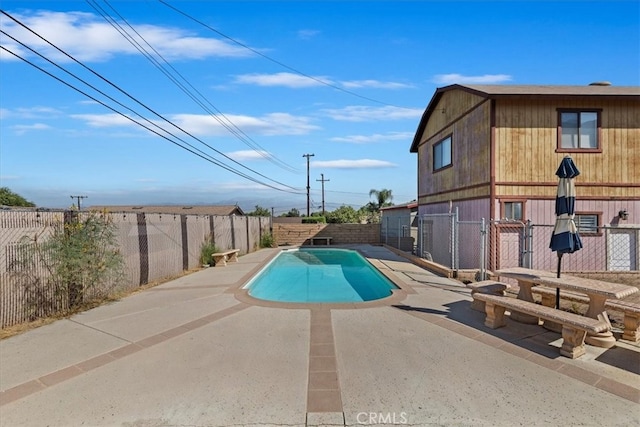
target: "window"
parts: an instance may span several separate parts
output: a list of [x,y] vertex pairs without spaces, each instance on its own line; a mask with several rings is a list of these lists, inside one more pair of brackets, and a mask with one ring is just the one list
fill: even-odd
[[598,214],[575,214],[574,221],[578,229],[578,232],[582,234],[595,234],[599,233],[599,218]]
[[451,165],[452,163],[451,148],[451,144],[452,138],[449,136],[437,143],[433,147],[433,170],[435,171]]
[[512,201],[508,202],[503,202],[503,214],[501,217],[508,220],[513,220],[522,221],[524,217],[523,212],[523,201]]
[[599,148],[600,111],[559,111],[559,144],[558,148],[562,150],[595,150]]

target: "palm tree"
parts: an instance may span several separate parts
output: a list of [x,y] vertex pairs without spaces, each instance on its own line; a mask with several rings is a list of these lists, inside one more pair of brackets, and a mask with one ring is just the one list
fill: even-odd
[[392,190],[386,189],[379,190],[371,189],[368,196],[375,196],[378,202],[369,202],[367,206],[368,210],[372,212],[378,212],[381,208],[393,205],[392,204],[391,201],[393,198],[392,194]]

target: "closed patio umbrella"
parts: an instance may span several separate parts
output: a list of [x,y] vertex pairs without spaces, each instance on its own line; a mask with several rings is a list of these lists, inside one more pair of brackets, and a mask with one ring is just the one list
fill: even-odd
[[[558,279],[561,274],[561,263],[563,254],[568,253],[572,253],[582,248],[582,243],[574,220],[575,212],[575,197],[576,197],[574,180],[580,173],[570,156],[565,156],[557,169],[556,174],[559,178],[555,205],[556,221],[550,244],[550,249],[558,254],[557,273]],[[559,288],[556,291],[556,308],[559,308]]]

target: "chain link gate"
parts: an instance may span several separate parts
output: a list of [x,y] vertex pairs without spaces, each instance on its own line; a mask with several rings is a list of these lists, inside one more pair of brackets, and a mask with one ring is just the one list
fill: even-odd
[[480,277],[486,277],[486,228],[484,219],[477,221],[459,221],[458,212],[456,208],[453,212],[442,214],[424,214],[419,216],[418,227],[418,238],[417,253],[420,257],[447,267],[456,272],[465,269],[479,270]]

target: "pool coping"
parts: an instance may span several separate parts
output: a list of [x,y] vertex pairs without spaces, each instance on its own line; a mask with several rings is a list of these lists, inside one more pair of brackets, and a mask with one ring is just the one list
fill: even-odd
[[342,303],[300,303],[273,301],[259,299],[249,295],[248,289],[244,289],[247,283],[278,255],[286,250],[305,248],[310,248],[310,246],[301,245],[297,246],[289,246],[280,248],[252,269],[225,292],[233,294],[238,301],[246,304],[270,308],[291,309],[306,309],[313,310],[324,309],[328,310],[363,309],[395,305],[405,300],[408,295],[417,293],[410,285],[397,276],[393,270],[388,267],[378,259],[369,257],[360,249],[351,245],[331,245],[330,249],[349,249],[357,252],[374,268],[395,285],[398,289],[392,289],[390,296],[370,301]]

